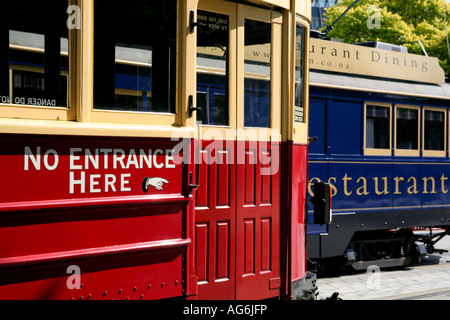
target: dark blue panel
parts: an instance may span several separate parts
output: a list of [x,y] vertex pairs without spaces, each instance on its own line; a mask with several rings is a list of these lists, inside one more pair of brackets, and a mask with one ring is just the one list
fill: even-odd
[[[396,163],[393,167],[393,179],[394,177],[393,186],[394,207],[413,207],[421,205],[422,195],[420,190],[422,190],[421,167],[421,163]],[[418,189],[416,194],[415,189]]]
[[330,182],[334,184],[337,189],[337,193],[333,200],[333,210],[350,210],[355,209],[378,208],[392,207],[392,195],[393,191],[392,180],[392,164],[388,163],[366,163],[356,162],[354,163],[331,163],[329,168]]
[[325,116],[326,112],[326,99],[310,99],[309,124],[309,137],[318,137],[318,141],[310,143],[309,148],[309,154],[326,154],[326,120]]
[[425,164],[425,162],[422,166],[422,179],[421,184],[422,188],[419,190],[423,197],[422,204],[425,206],[436,206],[450,203],[450,164]]
[[331,147],[331,153],[337,155],[361,155],[362,137],[362,103],[357,101],[345,100],[331,100],[329,107],[331,109],[328,114],[329,120],[330,120],[328,129],[331,133],[327,136],[331,139],[330,143]]
[[[307,234],[310,235],[322,234],[327,232],[327,225],[326,225],[308,224],[307,227]],[[312,218],[312,215],[311,216]]]

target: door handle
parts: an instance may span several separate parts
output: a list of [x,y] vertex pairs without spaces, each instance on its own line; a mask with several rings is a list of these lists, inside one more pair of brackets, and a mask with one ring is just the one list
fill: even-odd
[[194,111],[202,110],[200,109],[202,108],[194,107],[193,104],[193,95],[189,95],[188,101],[188,105],[189,117],[192,117]]
[[193,174],[191,171],[189,174],[189,194],[192,194],[193,191],[197,189],[197,188],[201,186],[197,184],[193,184],[193,180],[192,182],[193,176],[192,178]]

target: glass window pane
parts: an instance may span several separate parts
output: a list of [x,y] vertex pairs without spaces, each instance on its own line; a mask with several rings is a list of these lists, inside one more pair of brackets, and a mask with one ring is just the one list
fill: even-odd
[[304,47],[305,31],[303,27],[297,24],[296,29],[296,49],[295,72],[295,112],[294,116],[295,122],[304,123],[304,104],[303,89],[304,67]]
[[257,127],[270,128],[271,94],[270,90],[271,86],[271,24],[247,19],[245,19],[245,30],[244,51],[245,55],[244,68],[245,77],[244,86],[245,95],[244,98],[244,127]]
[[198,10],[197,15],[197,21],[200,23],[197,30],[197,65],[198,69],[197,76],[197,107],[202,109],[197,111],[197,120],[207,125],[220,125],[225,126],[229,125],[228,85],[229,81],[229,17],[226,15]]
[[0,16],[0,103],[7,104],[34,105],[52,107],[68,107],[68,98],[67,81],[69,72],[68,61],[68,40],[67,15],[68,1],[60,1],[45,5],[43,2],[27,0],[10,1],[1,8]]
[[390,145],[389,143],[390,139],[390,108],[388,107],[377,106],[367,105],[366,112],[366,148],[385,149],[389,149]]
[[425,150],[445,150],[445,136],[444,138],[445,130],[445,113],[439,111],[425,110],[425,123],[424,132],[425,136],[424,147]]
[[418,109],[401,108],[397,108],[397,123],[396,121],[397,139],[396,148],[399,149],[414,150],[418,150],[418,135],[419,131],[418,120]]
[[[94,109],[148,112],[175,113],[176,59],[177,0],[157,1],[133,0],[132,5],[111,5],[111,1],[103,0],[94,0]],[[120,16],[120,23],[115,20]]]

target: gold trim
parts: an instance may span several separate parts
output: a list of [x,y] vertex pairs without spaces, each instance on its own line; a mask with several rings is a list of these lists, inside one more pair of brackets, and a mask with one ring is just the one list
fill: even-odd
[[[338,212],[343,212],[360,211],[366,210],[368,211],[372,210],[377,210],[398,209],[412,209],[429,208],[450,207],[450,204],[440,204],[438,205],[431,205],[411,206],[403,206],[385,207],[381,207],[363,208],[359,208],[339,209],[333,209],[333,213]],[[313,213],[313,210],[308,210],[308,213]]]

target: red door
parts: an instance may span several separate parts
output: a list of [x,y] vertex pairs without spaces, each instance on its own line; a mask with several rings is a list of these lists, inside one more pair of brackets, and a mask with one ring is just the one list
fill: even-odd
[[280,280],[280,174],[275,165],[271,167],[273,156],[278,157],[280,147],[276,144],[272,146],[270,142],[255,143],[243,142],[238,142],[244,149],[245,159],[244,163],[237,166],[237,215],[236,224],[237,228],[236,235],[236,299],[263,299],[279,295]]
[[[204,147],[200,153],[203,160],[200,166],[200,185],[196,193],[196,208],[195,247],[196,257],[195,262],[198,280],[199,299],[224,299],[231,300],[235,298],[235,261],[236,199],[236,166],[232,164],[230,157],[234,150],[224,148],[207,148],[212,144],[202,140]],[[234,149],[234,141],[232,144]]]
[[[281,45],[273,46],[272,39],[281,39],[281,25],[273,26],[271,20],[274,15],[270,11],[223,1],[200,1],[196,19],[203,22],[197,28],[197,107],[201,108],[197,113],[197,121],[200,121],[200,140],[199,187],[196,192],[196,212],[195,259],[198,282],[199,299],[259,299],[278,296],[280,284],[280,177],[278,165],[274,170],[269,169],[275,157],[279,164],[279,141],[272,145],[272,129],[276,131],[279,138],[280,120],[279,110],[281,97],[274,88],[278,88],[280,75],[274,76],[281,68],[281,63],[274,67],[273,62],[281,55],[274,54]],[[262,37],[258,29],[265,30],[266,37]]]

